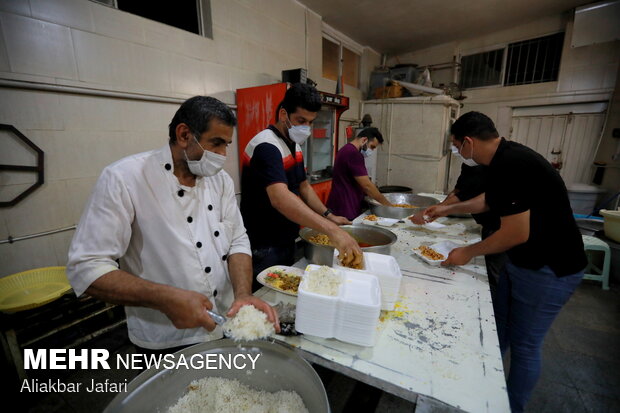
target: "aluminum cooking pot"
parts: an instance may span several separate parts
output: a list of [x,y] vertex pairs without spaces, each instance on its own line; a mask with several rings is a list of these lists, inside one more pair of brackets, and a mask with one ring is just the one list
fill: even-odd
[[411,193],[413,192],[412,188],[404,186],[400,186],[393,185],[389,186],[382,186],[378,188],[381,193],[392,193],[396,192],[401,193]]
[[[361,248],[363,252],[371,252],[390,255],[391,246],[396,242],[397,236],[387,229],[361,224],[358,225],[345,225],[340,227],[348,233],[361,244]],[[305,241],[304,254],[309,263],[313,264],[330,266],[333,264],[334,250],[333,246],[320,245],[311,241],[309,238],[321,233],[317,231],[306,227],[300,230],[300,237]],[[363,244],[368,244],[371,246],[363,246]]]
[[165,412],[187,392],[189,384],[193,381],[207,377],[218,377],[236,380],[255,389],[273,392],[281,390],[296,391],[301,397],[308,411],[326,413],[331,412],[325,389],[319,377],[313,368],[287,345],[259,340],[240,344],[228,339],[224,339],[198,344],[175,353],[176,358],[183,353],[187,360],[193,354],[221,354],[260,353],[252,373],[248,375],[245,370],[229,369],[210,370],[206,369],[152,369],[146,370],[129,383],[127,392],[118,394],[106,408],[103,413]]
[[414,206],[417,208],[406,208],[387,206],[382,205],[373,199],[367,197],[366,200],[370,207],[371,214],[373,214],[381,217],[401,219],[407,217],[427,208],[428,207],[440,203],[437,199],[429,197],[416,195],[409,193],[385,193],[383,194],[391,204],[409,204]]

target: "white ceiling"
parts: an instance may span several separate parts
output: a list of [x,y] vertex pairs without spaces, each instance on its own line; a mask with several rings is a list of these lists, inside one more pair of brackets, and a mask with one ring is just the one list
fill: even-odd
[[447,42],[484,35],[526,23],[541,18],[566,12],[578,6],[593,2],[586,0],[381,0],[301,0],[299,1],[323,17],[323,21],[362,45],[371,47],[381,53],[400,53],[420,49]]

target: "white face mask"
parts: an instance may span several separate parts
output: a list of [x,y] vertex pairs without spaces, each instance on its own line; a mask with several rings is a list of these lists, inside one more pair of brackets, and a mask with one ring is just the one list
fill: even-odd
[[458,149],[455,145],[451,145],[451,149],[453,154],[460,158],[464,164],[471,167],[479,165],[478,164],[478,163],[473,160],[473,145],[472,148],[472,158],[467,159],[463,157]]
[[311,128],[307,125],[294,125],[293,126],[289,119],[288,122],[291,126],[290,127],[287,125],[289,136],[291,140],[300,145],[302,145],[307,140],[311,133]]
[[190,172],[197,176],[202,176],[206,177],[214,175],[221,171],[226,160],[226,156],[225,156],[203,149],[198,140],[194,135],[196,141],[203,151],[202,157],[198,160],[189,160],[184,150],[184,153]]

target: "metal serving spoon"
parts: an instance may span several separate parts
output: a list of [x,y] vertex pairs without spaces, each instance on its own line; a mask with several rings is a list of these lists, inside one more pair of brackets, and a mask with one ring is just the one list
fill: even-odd
[[210,316],[218,325],[222,326],[227,320],[225,317],[213,312],[209,310],[206,310],[206,311]]

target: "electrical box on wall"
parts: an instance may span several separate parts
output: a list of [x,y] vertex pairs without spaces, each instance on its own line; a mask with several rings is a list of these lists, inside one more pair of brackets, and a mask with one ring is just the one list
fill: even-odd
[[620,39],[620,0],[614,0],[612,1],[604,1],[590,4],[575,8],[575,14],[571,44],[572,48],[602,43]]
[[300,69],[284,70],[282,72],[282,82],[295,83],[301,83],[305,84],[307,81],[307,70],[304,68],[298,68]]

